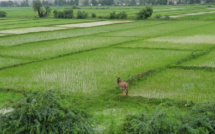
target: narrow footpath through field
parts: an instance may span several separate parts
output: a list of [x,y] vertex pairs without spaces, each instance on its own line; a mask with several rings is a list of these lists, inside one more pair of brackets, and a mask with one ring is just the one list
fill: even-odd
[[211,11],[209,12],[202,12],[194,13],[182,14],[178,15],[170,16],[170,18],[175,18],[187,16],[199,15],[204,14],[215,13],[215,11]]

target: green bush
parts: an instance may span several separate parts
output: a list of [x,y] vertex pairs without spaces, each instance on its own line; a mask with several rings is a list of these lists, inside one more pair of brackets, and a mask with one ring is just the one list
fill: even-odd
[[4,11],[0,11],[0,17],[6,17],[6,12]]
[[154,17],[157,19],[159,19],[163,17],[159,14]]
[[94,13],[92,13],[91,16],[91,18],[96,18],[96,14]]
[[127,13],[125,12],[124,11],[117,14],[116,13],[115,11],[114,11],[110,13],[109,19],[126,19],[127,17]]
[[14,110],[5,114],[0,114],[0,134],[11,134],[15,132],[17,134],[46,134],[50,133],[55,134],[62,133],[60,134],[75,133],[84,133],[82,134],[92,133],[92,129],[90,125],[89,115],[79,110],[72,104],[65,101],[65,97],[58,92],[48,91],[44,93],[40,93],[33,92],[28,94],[21,99],[17,101],[13,101],[9,106]]
[[127,17],[127,13],[123,11],[123,12],[118,13],[116,16],[117,19],[126,19]]
[[180,113],[175,111],[175,109],[166,109],[164,110],[160,108],[162,107],[158,107],[156,111],[152,114],[145,112],[141,114],[137,115],[131,115],[127,116],[124,122],[121,127],[123,127],[122,128],[120,133],[127,134],[125,133],[137,134],[141,133],[142,134],[152,134],[156,133],[165,134],[170,134],[174,133],[179,134],[190,134],[215,133],[215,104],[199,104],[190,108],[190,106],[187,110],[186,114],[180,112]]
[[149,19],[147,18],[151,17],[152,13],[153,13],[153,9],[151,7],[147,7],[142,9],[137,13],[137,19]]
[[73,12],[73,10],[71,9],[65,9],[64,11],[60,11],[54,10],[53,14],[54,12],[54,17],[57,18],[73,18],[74,17]]
[[168,20],[171,18],[167,15],[165,15],[165,19]]
[[77,19],[84,19],[88,17],[88,14],[84,11],[80,11],[80,9],[77,13]]
[[112,13],[111,11],[109,18],[111,19],[115,19],[116,18],[116,14],[114,10]]

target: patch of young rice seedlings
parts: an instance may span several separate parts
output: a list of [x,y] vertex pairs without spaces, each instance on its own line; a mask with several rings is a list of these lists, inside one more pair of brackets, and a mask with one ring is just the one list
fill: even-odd
[[185,43],[192,44],[190,43],[201,44],[214,44],[215,40],[215,35],[196,35],[194,36],[166,36],[154,38],[147,40],[150,41],[156,41],[163,42],[178,43]]
[[5,87],[15,89],[19,89],[20,86],[25,87],[28,89],[59,89],[65,91],[70,91],[78,93],[95,94],[104,93],[105,90],[111,89],[116,86],[116,77],[121,77],[122,80],[126,80],[132,75],[165,65],[189,55],[190,52],[173,51],[159,50],[140,50],[126,49],[128,50],[120,49],[115,49],[112,48],[108,49],[103,49],[77,54],[56,59],[27,65],[9,69],[0,71],[0,87]]
[[[182,31],[175,32],[171,34],[171,36],[176,37],[183,36],[181,37],[186,37],[201,36],[211,36],[215,35],[215,23],[212,21],[205,21],[203,22],[207,22],[207,24],[198,26],[198,27],[193,28],[184,30]],[[202,21],[189,21],[192,22],[198,22],[196,23],[200,22],[201,23]],[[168,34],[167,36],[169,36]]]
[[53,31],[49,32],[36,33],[32,33],[21,35],[16,35],[2,38],[0,41],[0,46],[12,46],[27,43],[31,42],[35,42],[49,40],[54,40],[58,39],[74,37],[81,36],[89,35],[94,34],[98,34],[92,36],[97,36],[101,33],[109,32],[135,28],[146,27],[163,23],[167,23],[169,22],[147,21],[143,21],[145,22],[139,21],[137,22],[127,23],[119,24],[115,24],[103,26],[86,28],[81,28],[66,30]]
[[0,53],[4,55],[8,55],[12,56],[23,57],[38,59],[42,59],[46,58],[53,57],[69,53],[82,51],[91,49],[96,48],[106,47],[107,46],[116,44],[133,40],[136,38],[111,37],[93,37],[89,36],[87,37],[82,37],[69,39],[65,39],[52,41],[48,41],[32,43],[27,44],[13,47],[11,47],[0,50]]
[[16,59],[4,57],[0,57],[0,68],[10,66],[17,64],[25,63],[30,61],[31,60],[20,59]]
[[36,32],[48,31],[61,30],[66,29],[62,27],[35,27],[33,28],[25,28],[21,29],[7,30],[1,30],[0,33],[13,34],[23,34],[27,33]]
[[185,66],[189,66],[204,67],[215,67],[215,50],[214,50],[209,53],[196,59],[192,60],[189,61],[182,64],[180,65]]
[[124,36],[126,37],[131,36],[135,36],[147,38],[155,36],[159,36],[171,33],[176,32],[183,30],[190,29],[203,25],[209,24],[213,22],[206,22],[200,21],[202,22],[184,21],[173,21],[167,24],[163,24],[157,25],[150,27],[139,28],[126,30],[123,31],[119,31],[107,33],[101,34],[103,36]]
[[150,49],[168,49],[172,50],[170,49],[177,50],[188,50],[192,51],[199,50],[203,50],[212,46],[211,44],[200,44],[196,43],[198,44],[191,43],[193,44],[179,43],[174,43],[166,41],[167,42],[162,41],[164,42],[154,41],[139,40],[137,41],[121,44],[115,47],[121,47],[132,48],[145,49],[143,48]]
[[214,84],[215,76],[213,72],[191,70],[175,69],[169,69],[164,71],[163,71],[150,77],[149,77],[141,82],[136,83],[136,85],[132,86],[129,92],[131,96],[140,96],[150,98],[163,98],[174,99],[184,101],[204,102],[208,102],[209,101],[214,102],[214,97],[215,93],[214,89],[215,83]]

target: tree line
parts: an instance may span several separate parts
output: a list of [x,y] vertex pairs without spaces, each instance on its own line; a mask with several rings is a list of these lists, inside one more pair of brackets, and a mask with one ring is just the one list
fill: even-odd
[[[87,5],[95,6],[102,5],[106,6],[117,5],[126,5],[130,6],[141,5],[164,5],[183,4],[199,4],[203,3],[210,4],[215,4],[215,0],[173,0],[175,1],[171,0],[55,0],[53,1],[55,2],[51,3],[46,0],[40,0],[40,1],[43,5],[54,6],[70,6],[74,5],[79,6],[77,5],[89,6]],[[24,0],[19,3],[15,1],[8,1],[4,0],[6,1],[1,1],[0,4],[1,7],[22,7],[31,6],[29,0]]]

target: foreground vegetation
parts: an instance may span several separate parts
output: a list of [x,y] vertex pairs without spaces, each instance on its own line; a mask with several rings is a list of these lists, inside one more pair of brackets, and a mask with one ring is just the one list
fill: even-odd
[[[57,19],[51,18],[33,19],[34,13],[32,9],[28,8],[23,8],[15,13],[8,8],[4,8],[8,11],[8,17],[1,19],[0,30],[0,107],[8,107],[15,110],[5,115],[0,115],[0,121],[4,121],[3,126],[0,126],[0,132],[8,133],[18,129],[22,132],[28,133],[30,131],[41,132],[47,128],[47,124],[51,126],[59,125],[56,129],[52,128],[46,129],[50,132],[58,131],[67,133],[72,130],[60,127],[61,124],[53,124],[60,120],[65,123],[77,133],[186,133],[194,134],[203,132],[210,133],[214,133],[214,78],[214,49],[215,23],[209,19],[214,19],[213,14],[209,14],[202,18],[201,15],[189,18],[184,16],[180,19],[169,20],[152,18],[148,20],[125,23],[87,27],[71,27],[63,25],[85,22],[94,22],[100,20],[105,20],[104,18],[77,20],[79,19]],[[194,12],[205,11],[209,11],[205,5],[200,6],[184,7],[182,6],[178,7],[186,9],[168,10],[163,10],[175,7],[171,6],[166,7],[158,6],[153,10],[154,14],[171,15],[187,13],[192,10]],[[132,7],[108,7],[101,11],[101,9],[94,7],[82,7],[87,12],[96,11],[96,16],[100,15],[102,16],[107,15],[115,10],[117,14],[126,9],[128,16],[132,16],[139,10]],[[129,82],[129,93],[127,98],[120,94],[120,90],[116,82],[116,77],[121,77],[121,80]],[[55,114],[47,111],[54,111],[59,117],[57,121]],[[23,10],[31,11],[23,15]],[[70,119],[76,121],[81,121],[71,123]],[[83,124],[89,119],[91,120],[87,124]],[[33,120],[25,121],[28,117]],[[55,9],[64,9],[61,6]],[[40,111],[46,111],[43,115]],[[31,128],[25,127],[31,124]],[[24,18],[18,16],[28,16]],[[8,121],[13,118],[13,122]],[[195,18],[196,21],[190,20]],[[6,132],[4,128],[8,128]],[[32,116],[36,113],[37,116]]]

